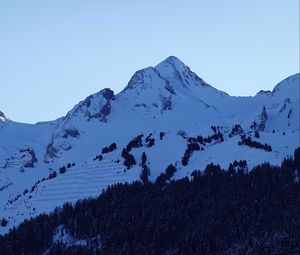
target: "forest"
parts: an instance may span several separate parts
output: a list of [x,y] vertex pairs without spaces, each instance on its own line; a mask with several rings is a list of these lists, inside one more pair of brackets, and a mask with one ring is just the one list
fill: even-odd
[[[154,182],[146,181],[137,181],[130,184],[116,184],[109,187],[97,197],[79,201],[74,204],[68,203],[48,214],[42,214],[33,219],[27,220],[4,236],[0,236],[0,255],[25,254],[132,254],[222,254],[226,255],[235,254],[300,254],[300,148],[296,148],[293,157],[285,158],[280,166],[273,166],[266,162],[246,172],[242,169],[231,167],[222,170],[218,165],[211,164],[202,170],[195,170],[189,177],[173,181],[172,176],[177,169],[171,165],[166,169],[165,177]],[[54,236],[60,228],[61,233],[81,242],[67,243],[63,241],[55,241]]]

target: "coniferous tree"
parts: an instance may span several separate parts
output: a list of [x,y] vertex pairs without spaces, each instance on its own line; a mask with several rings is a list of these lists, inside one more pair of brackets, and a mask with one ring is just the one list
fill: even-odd
[[1,221],[1,226],[4,227],[7,225],[8,221],[3,217]]
[[145,152],[143,152],[142,155],[142,168],[140,176],[140,178],[144,184],[148,184],[149,180],[148,181],[148,176],[150,176],[150,170],[148,166],[146,164],[147,158]]
[[294,162],[297,167],[300,167],[300,147],[298,147],[294,152]]
[[140,173],[140,178],[144,184],[148,184],[149,180],[148,179],[149,174],[150,176],[150,171],[148,166],[147,165],[143,165],[142,168],[141,175]]

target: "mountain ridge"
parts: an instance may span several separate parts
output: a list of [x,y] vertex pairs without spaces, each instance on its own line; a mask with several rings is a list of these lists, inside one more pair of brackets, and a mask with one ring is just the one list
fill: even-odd
[[[169,74],[164,74],[164,66],[168,66],[167,70],[171,63],[171,65],[176,71],[178,76],[180,76],[180,80],[183,81],[182,77],[178,73],[183,72],[189,72],[195,79],[198,83],[204,87],[208,87],[214,91],[218,92],[222,95],[227,96],[234,98],[253,98],[259,96],[272,96],[276,95],[281,87],[285,86],[289,86],[289,81],[294,79],[298,81],[291,83],[294,84],[299,84],[299,80],[300,72],[289,76],[275,85],[272,91],[266,91],[262,90],[258,92],[253,96],[232,96],[225,92],[214,87],[210,85],[201,78],[194,73],[189,67],[184,64],[181,60],[174,56],[169,56],[154,67],[150,66],[142,69],[136,72],[131,78],[127,85],[118,93],[115,95],[121,94],[127,90],[131,88],[130,84],[135,77],[141,73],[146,72],[150,70],[157,73],[160,78],[164,80],[168,83],[167,87],[170,86],[170,82],[169,80],[175,77],[167,78]],[[99,91],[92,94],[81,101],[77,105],[83,101],[88,100],[92,97],[97,97],[98,93],[102,94],[102,91],[109,90],[115,93],[109,88],[104,88]],[[6,118],[2,111],[1,120],[3,121],[12,120],[7,118]],[[54,120],[48,120],[54,122],[64,117],[66,117],[71,110],[67,114],[58,118]],[[290,96],[297,96],[297,93],[291,93]],[[182,83],[185,85],[185,88],[189,88],[185,82]],[[169,89],[171,91],[173,90],[172,83]],[[140,79],[139,82],[143,82]],[[147,85],[147,81],[146,83],[143,85]],[[44,123],[49,121],[43,121]],[[41,122],[37,122],[36,124]]]
[[16,226],[24,219],[49,211],[65,202],[74,202],[78,199],[98,195],[106,186],[119,182],[131,182],[140,179],[143,152],[147,155],[147,166],[150,170],[149,180],[154,181],[171,163],[178,169],[173,178],[178,179],[189,175],[196,169],[203,169],[212,162],[226,168],[231,162],[246,160],[247,168],[251,168],[266,161],[276,165],[293,153],[294,149],[300,145],[299,136],[299,74],[291,76],[276,85],[272,93],[261,93],[252,97],[234,97],[216,89],[202,80],[177,58],[170,57],[153,67],[149,67],[136,72],[122,91],[116,94],[109,87],[87,97],[76,105],[64,116],[56,120],[34,124],[26,124],[10,121],[1,122],[0,133],[0,212],[9,222],[6,227],[0,227],[0,234],[7,232],[10,227]]

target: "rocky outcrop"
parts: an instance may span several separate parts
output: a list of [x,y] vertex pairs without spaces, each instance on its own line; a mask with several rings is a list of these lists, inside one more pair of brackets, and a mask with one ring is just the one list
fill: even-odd
[[107,88],[105,88],[99,92],[92,95],[88,97],[77,105],[68,113],[63,122],[64,126],[68,125],[69,120],[77,116],[83,116],[88,122],[92,119],[98,119],[98,120],[103,122],[107,122],[107,117],[110,113],[111,109],[111,101],[113,101],[115,97],[114,93],[111,89]]
[[7,121],[8,119],[1,110],[0,112],[0,121]]
[[73,127],[71,127],[63,130],[63,134],[62,137],[65,138],[71,137],[76,138],[80,136],[80,135],[79,131],[75,128]]

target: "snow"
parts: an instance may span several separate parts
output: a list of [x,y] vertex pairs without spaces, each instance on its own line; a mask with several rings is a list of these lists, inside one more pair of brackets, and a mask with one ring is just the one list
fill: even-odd
[[[0,228],[0,234],[6,233],[11,227],[16,226],[24,220],[43,212],[48,212],[66,202],[74,202],[79,199],[98,196],[109,185],[120,182],[131,182],[139,179],[141,168],[141,156],[144,151],[147,156],[147,162],[151,172],[149,179],[153,181],[172,162],[177,168],[174,178],[189,176],[194,169],[203,170],[207,164],[212,162],[226,168],[235,160],[247,160],[249,168],[266,161],[275,164],[280,164],[283,158],[292,155],[295,148],[300,146],[299,135],[299,74],[294,75],[279,83],[272,92],[260,93],[253,97],[233,97],[212,87],[200,78],[176,57],[169,57],[156,66],[146,68],[136,72],[123,91],[115,95],[108,89],[101,90],[78,103],[66,116],[54,121],[39,123],[34,125],[5,121],[0,122],[0,215],[8,220],[8,225]],[[187,166],[182,166],[181,159],[187,147],[187,141],[177,133],[183,131],[189,136],[201,135],[205,137],[213,134],[212,125],[219,127],[224,136],[224,142],[206,144],[203,151],[193,152]],[[236,124],[240,124],[246,133],[260,142],[270,144],[273,150],[269,152],[238,145],[239,136],[229,137],[230,129]],[[133,148],[131,152],[137,161],[137,165],[128,170],[123,164],[122,150],[132,138],[143,133],[143,147]],[[260,132],[260,139],[254,138],[254,131],[249,127],[253,122],[258,120],[264,106],[267,114],[265,131]],[[103,161],[93,160],[103,147],[114,142],[117,144],[117,150],[103,155]],[[38,161],[33,168],[27,168],[23,165],[30,160],[30,155],[24,151],[25,147],[33,150]],[[155,141],[154,146],[147,148],[145,138],[151,133]],[[58,169],[68,163],[76,163],[61,175]],[[51,179],[46,179],[55,170],[58,177]],[[160,135],[162,131],[166,134],[161,141]]]
[[291,76],[290,76],[279,83],[275,86],[272,92],[273,96],[275,97],[275,96],[283,98],[289,98],[293,100],[299,100],[299,95],[300,77],[300,73],[298,73]]
[[[87,240],[77,239],[70,234],[64,227],[65,226],[61,225],[59,226],[58,226],[54,234],[53,239],[53,243],[58,243],[63,244],[68,247],[73,246],[87,246]],[[47,254],[46,252],[45,254]]]

